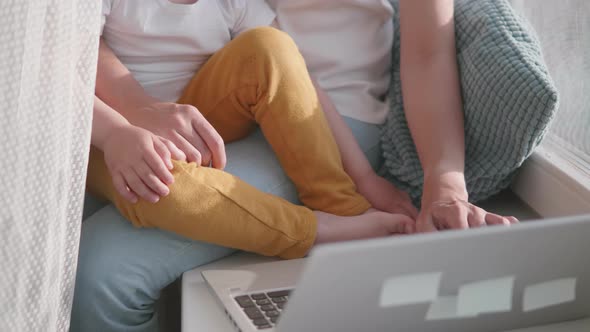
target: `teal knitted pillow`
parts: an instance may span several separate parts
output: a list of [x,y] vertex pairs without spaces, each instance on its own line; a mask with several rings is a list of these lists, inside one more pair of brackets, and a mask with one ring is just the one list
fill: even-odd
[[[558,93],[543,62],[540,44],[531,29],[522,18],[515,13],[507,0],[457,0],[455,6],[456,43],[464,110],[466,149],[465,177],[471,202],[486,198],[509,186],[512,176],[541,141],[557,109]],[[394,19],[395,37],[393,49],[392,78],[390,89],[391,111],[382,130],[382,146],[384,151],[386,176],[400,188],[408,192],[415,203],[419,203],[422,190],[423,174],[404,114],[400,80],[399,13],[397,0],[389,0],[396,10]]]

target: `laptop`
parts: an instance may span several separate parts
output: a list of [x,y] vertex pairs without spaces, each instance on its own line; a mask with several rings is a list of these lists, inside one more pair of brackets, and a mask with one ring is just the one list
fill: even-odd
[[464,231],[452,231],[323,245],[313,250],[309,258],[244,266],[233,270],[208,270],[201,274],[238,331],[276,331],[280,332],[323,331],[354,332],[364,331],[418,332],[463,331],[493,332],[590,317],[590,215],[522,223],[511,227],[494,226]]

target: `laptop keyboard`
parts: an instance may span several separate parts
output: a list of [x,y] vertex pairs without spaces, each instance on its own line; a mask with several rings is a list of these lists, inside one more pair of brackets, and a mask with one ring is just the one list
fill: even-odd
[[281,290],[277,291],[255,293],[247,295],[243,295],[235,297],[235,300],[256,327],[260,330],[271,328],[276,325],[281,312],[285,306],[291,292],[291,290]]

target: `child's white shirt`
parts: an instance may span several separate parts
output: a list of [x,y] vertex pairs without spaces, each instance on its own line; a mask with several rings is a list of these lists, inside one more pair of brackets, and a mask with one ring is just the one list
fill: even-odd
[[176,4],[166,0],[103,0],[103,31],[102,36],[117,56],[149,94],[164,101],[176,102],[181,95],[184,88],[202,65],[215,53],[222,48],[240,33],[251,28],[270,25],[276,16],[264,0],[200,0],[193,4]]

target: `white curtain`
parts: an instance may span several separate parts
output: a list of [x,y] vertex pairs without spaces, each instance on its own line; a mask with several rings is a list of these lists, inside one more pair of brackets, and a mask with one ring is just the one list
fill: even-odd
[[89,141],[99,31],[100,3],[95,0],[0,0],[0,331],[67,331],[73,295]]
[[590,176],[590,20],[590,1],[586,0],[512,0],[514,7],[520,12],[524,14],[534,27],[542,44],[545,58],[551,74],[560,92],[560,108],[546,141],[552,148],[552,152],[558,153],[585,175]]

